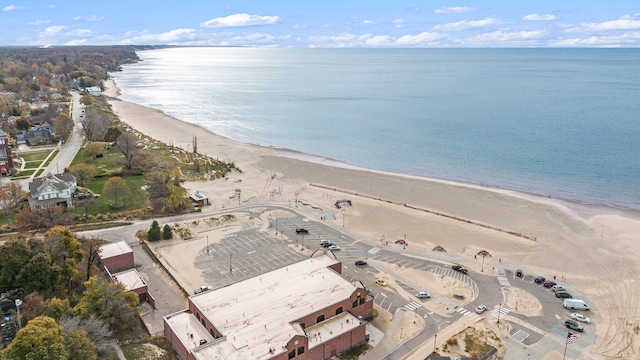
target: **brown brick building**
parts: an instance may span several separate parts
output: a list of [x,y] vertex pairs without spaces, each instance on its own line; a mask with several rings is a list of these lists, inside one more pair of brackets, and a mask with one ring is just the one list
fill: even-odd
[[327,359],[367,340],[366,323],[360,319],[370,316],[373,311],[373,302],[360,282],[351,283],[341,276],[342,265],[330,251],[319,250],[309,259],[236,283],[193,296],[188,299],[188,309],[164,317],[164,334],[183,360],[225,359],[253,359],[300,360]]

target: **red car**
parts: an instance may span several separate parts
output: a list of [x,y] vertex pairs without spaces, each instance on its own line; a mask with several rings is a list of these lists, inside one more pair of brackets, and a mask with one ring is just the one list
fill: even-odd
[[398,244],[402,244],[402,245],[406,244],[406,241],[403,239],[398,239],[400,240],[396,240],[395,243]]
[[543,285],[545,287],[549,288],[557,284],[555,283],[557,282],[552,281],[548,280],[550,281],[545,281]]

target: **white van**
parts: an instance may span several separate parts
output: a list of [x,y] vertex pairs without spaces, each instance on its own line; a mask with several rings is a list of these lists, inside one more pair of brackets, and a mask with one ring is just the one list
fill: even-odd
[[568,298],[563,301],[563,306],[568,309],[577,310],[590,310],[590,306],[586,304],[583,300],[575,299]]

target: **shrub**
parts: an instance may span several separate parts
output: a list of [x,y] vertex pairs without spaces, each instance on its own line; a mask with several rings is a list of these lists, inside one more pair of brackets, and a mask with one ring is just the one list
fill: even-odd
[[152,223],[151,227],[148,232],[148,236],[147,237],[149,241],[159,241],[161,238],[161,234],[160,227],[157,221],[155,219]]
[[173,235],[171,227],[169,225],[165,224],[163,228],[162,237],[162,239],[167,240],[172,239],[173,237]]

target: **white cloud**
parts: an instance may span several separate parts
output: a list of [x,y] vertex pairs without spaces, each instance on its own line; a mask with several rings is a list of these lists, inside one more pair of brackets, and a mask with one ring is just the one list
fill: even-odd
[[394,24],[395,28],[399,28],[398,29],[402,28],[405,21],[404,19],[396,19],[391,22]]
[[628,18],[621,19],[599,23],[588,23],[582,24],[583,28],[590,31],[604,31],[627,30],[633,30],[640,29],[640,20],[635,20]]
[[204,22],[200,24],[201,27],[210,28],[237,27],[271,25],[276,24],[279,20],[279,16],[266,16],[252,15],[245,13],[235,14],[224,17],[215,18]]
[[567,39],[561,39],[550,43],[549,46],[556,47],[619,47],[627,45],[637,45],[640,41],[640,31],[635,31],[616,36],[609,35],[605,36],[592,36],[581,38],[579,37]]
[[535,14],[530,14],[523,17],[523,20],[528,21],[550,21],[558,19],[554,15],[550,14],[546,14],[542,15],[533,13]]
[[304,29],[308,28],[308,25],[306,24],[296,24],[291,27],[294,29]]
[[360,35],[345,33],[333,36],[313,36],[309,38],[310,47],[328,47],[333,48],[356,47],[422,47],[438,45],[437,41],[448,37],[449,35],[429,32],[425,32],[415,35],[406,35],[399,37],[395,37],[388,35],[382,35],[364,34]]
[[486,18],[481,20],[463,20],[458,22],[450,23],[443,24],[434,26],[432,30],[441,31],[458,31],[477,28],[483,28],[489,26],[495,25],[499,23],[496,18]]
[[475,42],[491,43],[495,44],[496,43],[507,42],[515,41],[526,40],[538,39],[546,35],[546,31],[521,31],[511,32],[499,31],[495,31],[475,36],[470,38],[470,41]]
[[62,45],[69,46],[78,46],[83,45],[87,43],[87,39],[76,39],[65,43]]
[[54,9],[57,7],[55,5],[51,4],[46,7],[50,9]]
[[85,17],[77,16],[72,19],[78,21],[80,20],[92,22],[95,22],[104,20],[104,17],[100,16],[93,15],[91,16]]
[[361,24],[368,25],[376,24],[372,21],[368,20],[365,20],[361,22],[363,23]]
[[32,26],[45,25],[51,23],[51,20],[38,20],[31,22],[27,22],[26,25]]
[[75,29],[63,34],[66,36],[75,36],[86,37],[90,35],[91,35],[92,31],[88,29]]
[[411,8],[414,12],[420,12],[421,10],[419,6],[420,5],[415,4],[413,4],[412,3]]
[[3,8],[3,11],[11,11],[20,10],[24,10],[27,8],[25,7],[13,5],[8,5]]
[[43,36],[54,36],[59,34],[67,28],[64,26],[52,26],[44,29],[44,31],[40,34]]
[[434,10],[435,13],[468,13],[477,11],[477,8],[471,7],[461,6],[458,6],[454,7],[443,7],[439,9]]
[[169,44],[173,44],[180,41],[193,39],[195,34],[195,29],[176,29],[172,30],[162,33],[158,34],[146,33],[141,34],[132,36],[121,41],[122,44],[158,44],[162,43]]

